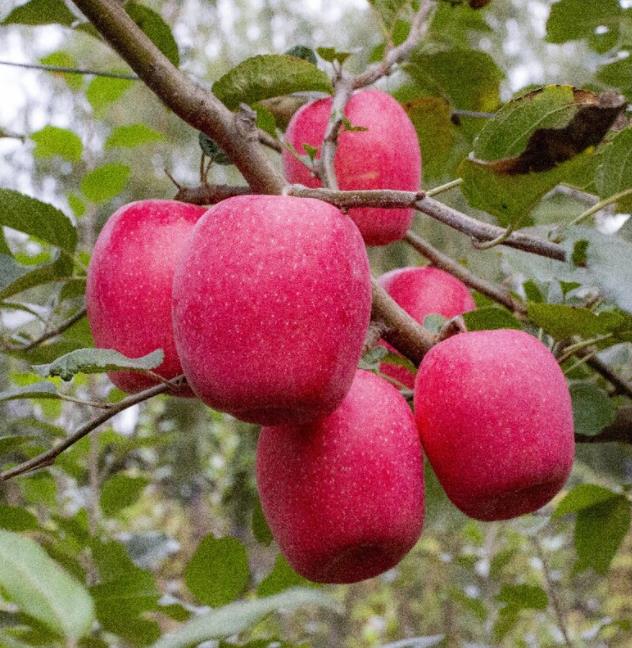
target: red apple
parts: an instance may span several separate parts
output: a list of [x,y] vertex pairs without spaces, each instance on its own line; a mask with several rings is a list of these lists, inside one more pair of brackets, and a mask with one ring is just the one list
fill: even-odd
[[[168,380],[182,373],[174,342],[171,315],[172,302],[171,289],[175,262],[193,230],[194,224],[207,209],[170,200],[143,200],[125,205],[112,215],[98,236],[88,270],[86,297],[88,318],[96,347],[114,349],[129,357],[139,357],[160,348],[164,351],[164,361],[155,371]],[[157,382],[138,372],[111,372],[109,376],[116,386],[127,392],[137,392]]]
[[[438,314],[448,319],[474,309],[476,305],[467,286],[449,273],[434,267],[409,267],[396,269],[384,274],[379,278],[379,282],[395,301],[422,325],[427,315]],[[395,379],[406,387],[413,389],[415,373],[407,368],[382,362],[380,369],[382,373]],[[397,353],[387,342],[381,342],[389,351]]]
[[415,544],[422,530],[424,509],[423,464],[421,445],[410,408],[397,390],[381,378],[369,372],[358,371],[349,392],[339,407],[327,417],[308,425],[268,427],[262,429],[257,448],[257,482],[263,510],[273,535],[287,559],[296,571],[312,581],[328,583],[351,583],[375,576],[395,566]]
[[573,417],[569,392],[565,378],[554,357],[546,347],[534,337],[522,331],[499,329],[458,334],[434,346],[421,362],[415,385],[415,414],[423,447],[436,474],[451,501],[466,514],[480,520],[503,520],[537,510],[551,499],[563,486],[571,470],[574,453]]
[[[338,137],[338,144],[334,162],[337,179],[340,189],[393,189],[417,191],[420,187],[421,171],[421,156],[415,128],[400,104],[388,94],[375,89],[358,91],[350,98],[344,112],[351,125],[367,130],[342,130]],[[354,208],[349,211],[350,217],[355,221],[368,245],[383,245],[402,238],[410,225],[413,214],[412,209]],[[305,154],[304,144],[320,150],[331,110],[332,98],[324,98],[305,105],[292,117],[286,132],[286,139],[301,155]],[[322,186],[320,182],[304,164],[288,151],[283,151],[284,170],[289,181],[312,187]]]
[[365,247],[355,224],[335,208],[321,201],[283,196],[249,195],[228,199],[211,208],[199,222],[177,268],[174,281],[174,323],[177,348],[190,386],[207,405],[246,421],[264,424],[308,421],[335,410],[351,385],[369,322],[371,302],[370,272]]

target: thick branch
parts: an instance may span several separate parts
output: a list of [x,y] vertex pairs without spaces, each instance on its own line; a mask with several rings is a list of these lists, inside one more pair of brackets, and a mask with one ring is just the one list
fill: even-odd
[[[504,229],[475,219],[420,192],[385,189],[373,190],[350,190],[346,191],[322,188],[313,189],[298,185],[285,186],[283,193],[293,196],[314,198],[333,204],[342,209],[347,209],[355,207],[414,208],[431,217],[479,241],[493,240],[503,233]],[[542,239],[517,232],[510,235],[502,244],[545,257],[563,261],[567,257],[564,248],[556,244]],[[234,187],[220,186],[219,189],[210,185],[202,185],[195,187],[182,187],[178,193],[178,199],[196,204],[213,204],[218,196],[240,195],[248,190],[243,187]]]
[[199,205],[212,205],[231,197],[250,194],[254,192],[249,186],[214,185],[206,184],[202,184],[194,187],[180,187],[174,198],[179,201]]
[[372,311],[372,319],[385,325],[383,337],[387,341],[416,365],[418,365],[425,354],[435,343],[435,337],[405,312],[373,278],[372,283],[373,294]]
[[282,176],[270,163],[264,151],[259,145],[257,129],[245,127],[234,114],[207,90],[200,87],[176,68],[131,19],[121,6],[108,0],[74,0],[74,2],[106,40],[121,56],[144,82],[170,109],[187,123],[215,140],[237,166],[253,190],[258,193],[280,193],[284,183]]
[[92,431],[119,413],[132,406],[142,402],[162,393],[169,391],[179,381],[183,380],[184,376],[179,376],[169,384],[160,384],[126,398],[78,428],[74,433],[49,450],[0,474],[0,481],[5,481],[22,474],[29,473],[48,466],[52,465],[58,456],[67,449],[76,443]]

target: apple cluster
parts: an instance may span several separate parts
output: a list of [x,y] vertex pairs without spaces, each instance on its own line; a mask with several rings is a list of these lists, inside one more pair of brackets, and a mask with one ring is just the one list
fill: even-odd
[[[466,514],[481,521],[506,519],[539,509],[561,489],[572,467],[574,444],[571,402],[565,379],[553,355],[540,341],[525,332],[507,329],[460,333],[433,346],[415,374],[405,367],[382,364],[379,375],[358,368],[371,313],[371,274],[365,245],[384,244],[403,237],[412,217],[410,210],[354,209],[347,215],[323,201],[287,196],[248,195],[230,198],[209,209],[167,200],[146,200],[125,205],[110,218],[98,237],[88,272],[87,293],[88,316],[96,345],[137,357],[161,347],[165,359],[156,372],[167,380],[184,372],[188,384],[174,395],[195,396],[211,407],[261,426],[255,470],[263,511],[282,552],[299,573],[316,582],[349,583],[372,577],[395,566],[420,538],[424,516],[424,452],[451,501]],[[415,130],[400,105],[387,94],[370,90],[354,94],[345,111],[351,127],[340,134],[335,163],[340,187],[418,189],[422,164]],[[467,286],[440,269],[400,268],[380,277],[381,286],[419,323],[432,312],[451,318],[476,307]],[[300,109],[288,127],[287,139],[298,149],[321,146],[332,101],[324,98]],[[123,390],[134,393],[153,384],[152,378],[139,372],[113,372],[110,379]],[[300,161],[284,153],[285,173],[291,181],[316,186],[316,179]],[[414,389],[414,412],[395,385]]]

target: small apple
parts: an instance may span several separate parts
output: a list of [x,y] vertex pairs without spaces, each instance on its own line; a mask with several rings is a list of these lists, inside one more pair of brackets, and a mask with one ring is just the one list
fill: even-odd
[[174,274],[174,327],[177,347],[189,385],[206,404],[243,420],[263,424],[309,421],[335,410],[350,387],[368,328],[371,304],[371,281],[366,249],[354,223],[333,206],[318,200],[283,196],[248,195],[228,199],[212,207],[199,221]]
[[423,447],[436,474],[451,501],[467,515],[480,520],[503,520],[537,510],[550,500],[563,486],[571,470],[574,454],[573,418],[570,395],[565,378],[554,357],[546,347],[533,336],[518,330],[499,329],[458,334],[439,343],[424,357],[417,374],[414,397],[415,413]]
[[[175,346],[171,321],[172,296],[171,289],[175,262],[193,230],[194,224],[207,209],[170,200],[144,200],[124,205],[110,217],[97,238],[87,274],[86,305],[89,324],[97,347],[114,349],[129,357],[139,357],[160,348],[164,351],[164,361],[155,371],[164,378],[171,379],[182,372]],[[136,392],[155,384],[155,380],[137,372],[111,372],[109,375],[113,383],[126,392]],[[191,395],[190,391],[182,390],[179,395]]]
[[[474,309],[476,305],[467,286],[449,273],[434,267],[426,266],[424,267],[408,267],[396,269],[381,275],[378,281],[389,294],[409,315],[422,324],[428,315],[439,314],[448,319]],[[380,372],[396,380],[408,388],[413,389],[415,373],[405,367],[382,362]],[[387,342],[380,343],[393,353],[398,353]]]
[[424,502],[423,463],[421,445],[410,408],[397,390],[383,379],[369,372],[358,370],[350,390],[338,408],[328,416],[308,425],[291,425],[263,428],[258,441],[256,470],[258,488],[265,517],[281,550],[296,571],[312,581],[327,583],[350,583],[373,577],[395,566],[418,540],[423,526]]
[[[405,111],[397,101],[387,93],[374,89],[359,91],[352,95],[344,110],[345,116],[355,130],[345,129],[344,124],[338,137],[334,165],[340,189],[393,189],[417,191],[420,187],[421,171],[421,155],[416,131]],[[358,226],[367,245],[383,245],[402,238],[412,222],[413,213],[412,209],[352,208],[348,213]],[[322,146],[333,99],[325,98],[306,104],[293,115],[286,132],[286,139],[301,156],[305,153],[304,144],[320,150]],[[320,187],[321,183],[306,166],[289,151],[284,151],[282,156],[286,176],[290,182],[302,184],[309,187]]]

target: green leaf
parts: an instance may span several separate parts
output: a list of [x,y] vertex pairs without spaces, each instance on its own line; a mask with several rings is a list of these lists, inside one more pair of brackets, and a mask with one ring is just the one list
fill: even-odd
[[7,226],[35,237],[70,252],[74,251],[77,240],[77,233],[71,221],[61,211],[49,204],[13,190],[7,189],[0,189],[0,226]]
[[456,131],[451,119],[451,109],[449,103],[442,97],[421,97],[405,102],[403,106],[417,131],[418,138],[422,147],[424,178],[441,178],[446,171],[446,166],[450,158],[456,138]]
[[215,163],[222,165],[231,165],[232,161],[224,151],[215,141],[202,132],[198,132],[198,143],[203,153]]
[[278,554],[273,567],[269,574],[260,583],[257,588],[257,592],[258,596],[263,597],[274,595],[293,587],[305,587],[314,586],[312,583],[294,571],[282,554]]
[[503,225],[519,226],[530,223],[529,213],[540,199],[560,182],[568,182],[576,186],[586,186],[592,177],[596,160],[594,146],[600,142],[622,109],[620,104],[596,108],[596,95],[567,86],[549,86],[521,96],[506,104],[482,129],[475,142],[473,155],[462,163],[460,171],[464,181],[462,189],[470,205],[495,215]]
[[60,256],[52,263],[36,267],[19,265],[11,256],[0,254],[0,300],[37,286],[60,280],[72,274],[72,264],[69,259]]
[[104,482],[101,490],[100,505],[105,515],[110,516],[114,516],[120,511],[136,502],[145,488],[150,482],[147,477],[139,476],[135,477],[120,473],[114,475]]
[[163,361],[164,355],[162,350],[156,350],[144,356],[137,358],[129,358],[114,350],[108,349],[87,348],[72,351],[58,358],[49,364],[35,365],[32,369],[40,375],[47,377],[58,376],[67,381],[71,380],[76,373],[100,373],[119,370],[146,371],[157,368]]
[[36,146],[34,153],[36,157],[43,158],[47,158],[57,156],[72,162],[78,162],[81,158],[83,150],[83,145],[79,136],[70,130],[53,126],[47,126],[42,129],[32,134],[31,139],[35,142]]
[[180,60],[178,48],[177,44],[169,27],[158,13],[146,6],[135,2],[126,2],[125,9],[128,14],[140,28],[158,48],[176,67],[179,66]]
[[320,47],[316,49],[319,56],[325,61],[330,63],[337,62],[341,65],[352,55],[352,52],[340,51],[333,47]]
[[164,636],[154,644],[153,648],[187,648],[192,645],[214,639],[219,639],[240,633],[253,626],[266,616],[281,609],[288,611],[310,605],[315,605],[335,611],[339,609],[337,602],[324,593],[314,589],[305,589],[297,588],[288,590],[280,594],[260,599],[233,603],[198,617],[187,623],[174,632]]
[[0,505],[0,528],[5,530],[19,532],[38,529],[39,525],[37,519],[34,515],[24,508],[11,506]]
[[16,400],[32,398],[56,399],[60,397],[54,385],[49,382],[40,382],[34,384],[1,392],[0,393],[0,402],[12,400]]
[[54,632],[72,639],[78,639],[90,630],[94,617],[93,603],[88,592],[53,561],[39,545],[32,540],[8,531],[0,531],[0,586],[5,594],[17,605],[22,612],[36,619]]
[[86,175],[81,182],[81,190],[86,197],[93,202],[98,203],[103,203],[112,199],[124,190],[128,182],[131,170],[129,166],[121,163],[108,163],[99,167]]
[[632,99],[632,55],[615,61],[601,67],[596,74],[596,78],[603,83],[625,94],[628,99]]
[[619,497],[619,494],[600,486],[593,484],[581,484],[571,489],[558,505],[553,513],[553,517],[559,517],[571,513],[575,513],[615,498]]
[[598,434],[608,425],[613,422],[616,416],[616,407],[605,391],[591,383],[574,383],[570,388],[573,409],[575,433],[586,436],[594,436]]
[[261,544],[268,547],[272,542],[273,538],[272,533],[265,519],[261,505],[260,500],[257,498],[252,514],[252,529],[255,539]]
[[142,123],[120,126],[114,129],[105,142],[105,149],[120,148],[131,148],[146,144],[164,140],[164,136],[159,132]]
[[412,56],[409,63],[405,66],[405,70],[418,86],[429,94],[447,98],[456,108],[483,111],[493,111],[498,108],[500,101],[500,83],[504,76],[491,56],[478,50],[457,47],[431,54],[424,53],[419,51]]
[[109,105],[120,99],[123,95],[135,82],[127,79],[119,79],[104,77],[95,77],[89,84],[86,91],[86,97],[91,105],[95,112],[99,112]]
[[[632,128],[626,128],[618,133],[605,148],[600,158],[600,163],[596,173],[595,182],[601,199],[608,198],[625,190],[632,189],[632,156],[630,152],[632,148]],[[632,194],[617,202],[617,208],[621,211],[632,211]]]
[[306,60],[286,55],[258,55],[245,60],[215,82],[212,89],[214,94],[230,109],[236,109],[241,102],[251,104],[261,100],[300,91],[321,91],[330,93],[333,89],[328,75]]
[[560,304],[535,303],[531,301],[528,305],[528,317],[534,324],[543,329],[557,339],[565,339],[577,335],[588,339],[616,331],[626,323],[626,319],[622,314],[614,312],[595,313],[589,309]]
[[599,574],[606,574],[613,558],[629,529],[631,520],[630,503],[623,494],[579,511],[576,520],[574,537],[578,560],[576,567],[578,572],[592,567]]
[[[40,62],[44,65],[61,67],[74,68],[78,67],[75,58],[68,52],[61,50],[40,58]],[[61,77],[71,90],[76,90],[82,87],[84,80],[83,76],[79,74],[65,73],[54,73],[53,71],[52,75]]]
[[49,24],[59,24],[67,26],[71,25],[75,21],[75,16],[67,7],[63,0],[31,0],[13,9],[9,14],[2,22],[2,24],[44,25]]
[[504,309],[492,306],[488,306],[464,313],[463,316],[466,326],[469,331],[473,331],[493,329],[508,328],[521,329],[522,327],[519,321],[508,311]]
[[554,43],[562,43],[572,40],[586,38],[593,35],[597,27],[605,25],[618,35],[619,29],[619,19],[623,12],[617,0],[602,0],[592,3],[581,0],[561,0],[553,4],[547,23],[547,41]]
[[412,0],[367,0],[377,13],[382,23],[387,34],[391,33],[395,24],[402,14],[403,10],[412,4]]
[[632,257],[632,244],[616,235],[607,235],[590,228],[575,227],[568,230],[568,239],[563,243],[569,254],[574,250],[575,244],[579,241],[587,241],[584,268],[587,272],[587,277],[583,284],[592,282],[597,286],[605,297],[611,300],[624,310],[632,313],[632,265],[629,261]]
[[495,599],[517,609],[530,609],[545,610],[548,605],[548,597],[545,591],[539,586],[524,584],[516,585],[503,585],[500,592]]
[[314,50],[306,46],[302,45],[297,45],[284,52],[285,55],[291,56],[303,59],[313,64],[313,65],[317,65],[317,58]]
[[242,594],[248,585],[250,574],[246,549],[238,539],[230,537],[216,538],[208,534],[200,543],[185,570],[184,576],[187,587],[201,603],[215,607],[234,601]]

